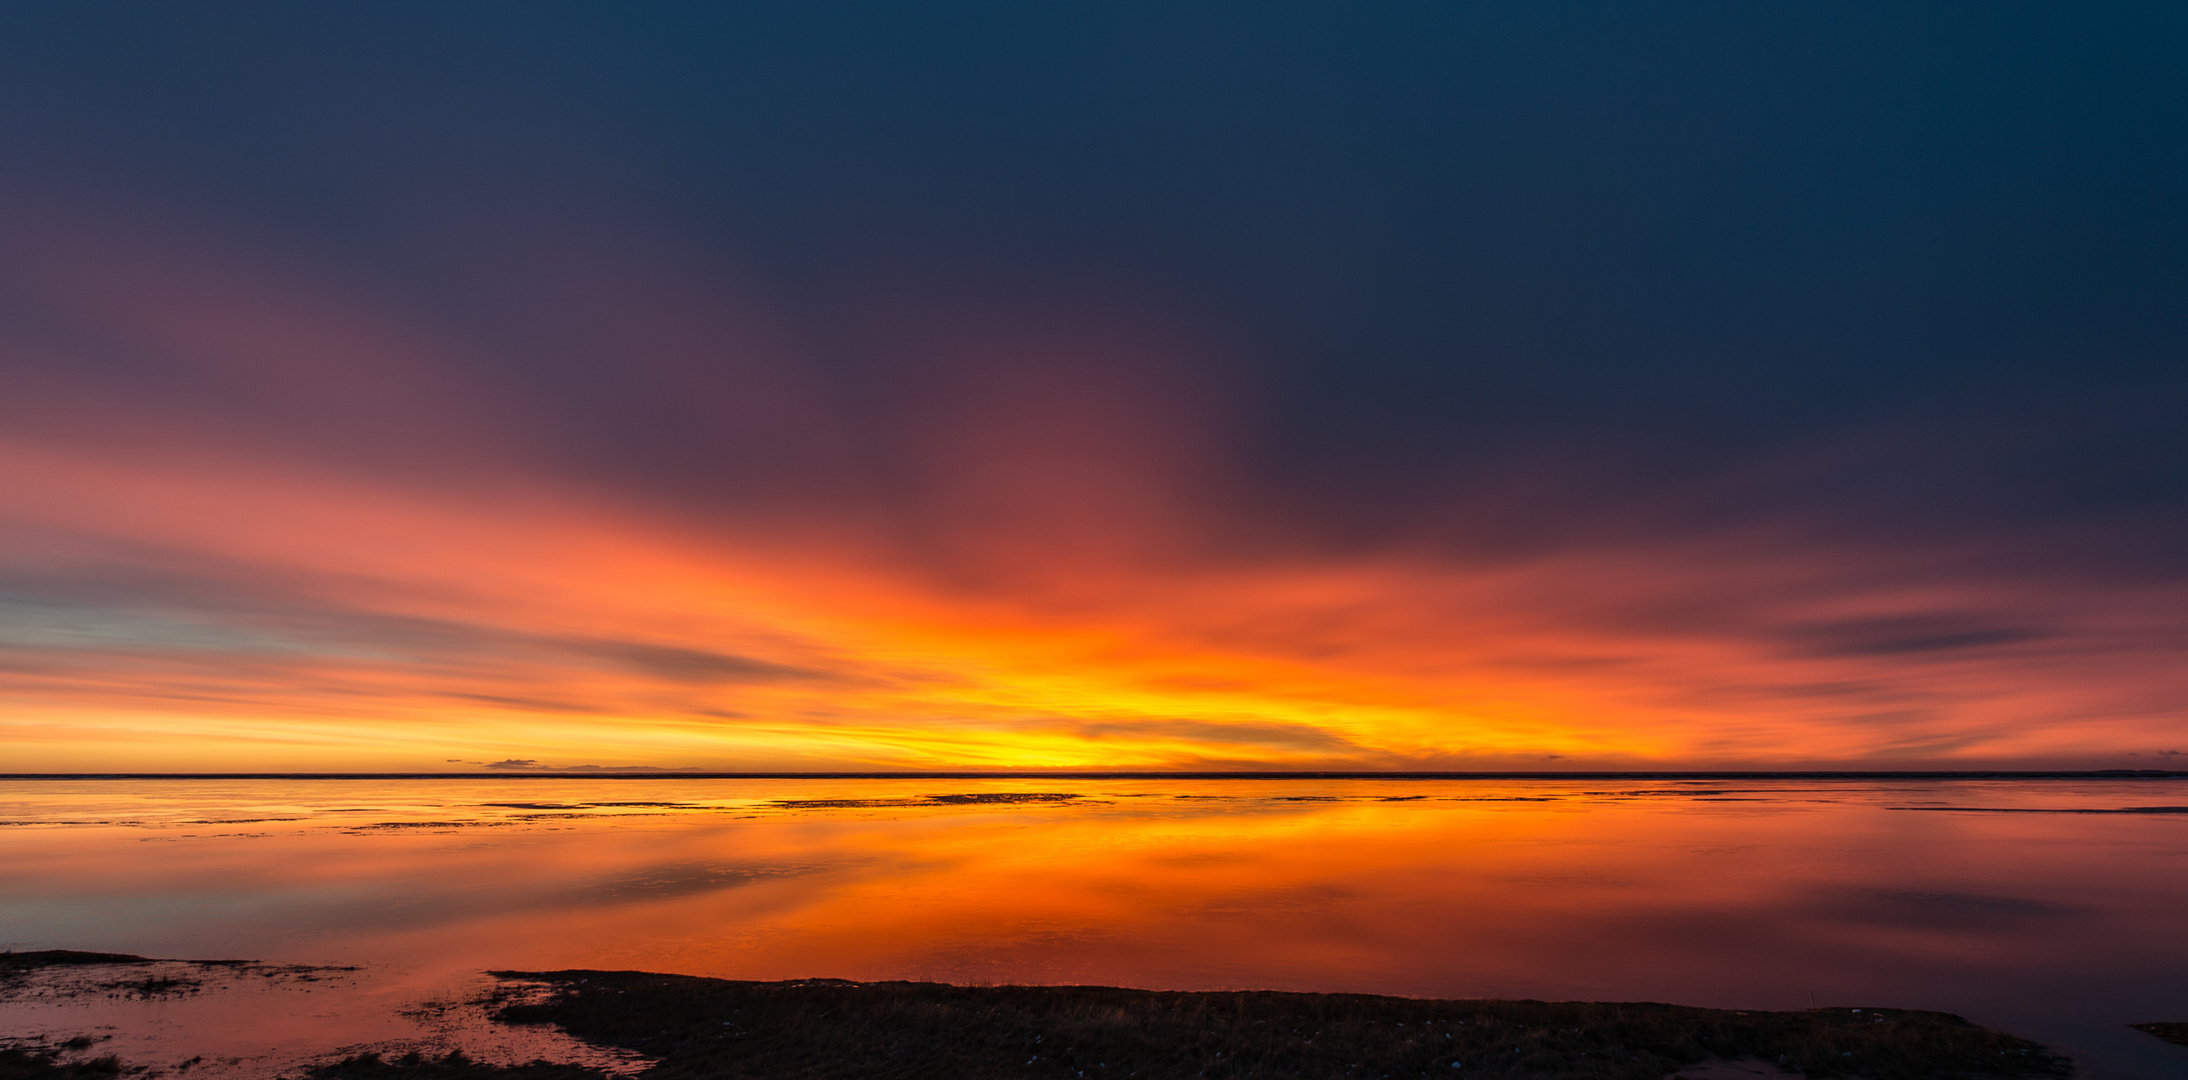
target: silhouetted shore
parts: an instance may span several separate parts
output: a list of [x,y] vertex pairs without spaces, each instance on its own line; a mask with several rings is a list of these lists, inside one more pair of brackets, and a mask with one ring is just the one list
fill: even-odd
[[[1682,1067],[1718,1059],[1757,1059],[1814,1077],[1859,1075],[1874,1080],[2065,1075],[2071,1067],[2040,1046],[1936,1012],[1841,1008],[1786,1012],[1714,1010],[1660,1004],[1414,999],[1364,995],[1263,992],[1160,992],[1098,987],[965,987],[930,983],[821,981],[749,982],[630,972],[496,973],[549,987],[544,998],[507,1005],[495,1015],[506,1023],[553,1023],[587,1041],[630,1049],[656,1059],[650,1080],[778,1080],[795,1077],[983,1078],[988,1077],[1296,1078],[1450,1076],[1584,1080],[1658,1080]],[[316,1080],[399,1080],[384,1064],[350,1062],[320,1070]],[[417,1062],[418,1080],[431,1080],[431,1062]]]
[[[1788,1012],[1720,1010],[1660,1004],[1428,999],[1261,991],[1177,992],[1094,987],[995,986],[819,979],[759,983],[644,972],[494,972],[504,982],[489,1003],[499,1023],[552,1024],[593,1045],[631,1050],[652,1060],[644,1080],[980,1080],[984,1078],[1201,1080],[1492,1076],[1501,1080],[1656,1080],[1713,1060],[1751,1060],[1805,1076],[1905,1080],[2067,1076],[2072,1065],[2038,1044],[1982,1028],[1949,1014],[1916,1010],[1833,1008]],[[607,1080],[600,1070],[572,1064],[492,1065],[458,1055],[387,1058],[369,1054],[308,1070],[304,1080]],[[154,1074],[111,1056],[85,1059],[78,1047],[17,1044],[0,1049],[0,1080],[92,1080]],[[0,954],[0,979],[52,966],[150,963],[124,954],[49,951]],[[2181,1025],[2138,1025],[2164,1038]]]

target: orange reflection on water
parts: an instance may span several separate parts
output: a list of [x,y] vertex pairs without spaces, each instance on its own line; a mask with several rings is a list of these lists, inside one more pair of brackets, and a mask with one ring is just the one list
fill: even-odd
[[[1808,989],[1845,988],[1850,959],[1866,951],[1975,956],[2007,930],[2022,961],[2117,945],[2017,932],[2150,897],[2188,895],[2174,861],[2110,873],[2139,844],[2178,844],[2182,822],[2170,816],[1952,813],[1908,809],[1936,793],[1909,785],[1182,781],[1060,779],[1044,781],[407,781],[232,782],[233,805],[208,805],[210,782],[169,784],[177,799],[51,810],[69,784],[14,783],[13,820],[118,824],[20,824],[7,829],[9,939],[92,947],[327,960],[394,957],[477,966],[652,966],[749,977],[847,976],[1376,989],[1428,993],[1644,991],[1688,968],[1777,999],[1789,992],[1761,955],[1838,956],[1809,968]],[[2124,792],[2003,784],[1951,787],[1954,804],[2116,801]],[[2136,936],[2137,948],[2183,939],[2170,920]],[[979,803],[1046,791],[1072,799]]]
[[2188,804],[2184,781],[2036,782],[1277,781],[1053,778],[1045,780],[668,781],[610,780],[11,782],[1,789],[0,938],[25,946],[377,965],[423,988],[486,969],[637,968],[748,978],[845,977],[1663,1000],[1742,1007],[1800,1007],[1838,1002],[1937,1008],[2063,1031],[2188,1010],[2188,992],[2175,975],[2188,950],[2178,911],[2188,899],[2188,813],[2080,813]]

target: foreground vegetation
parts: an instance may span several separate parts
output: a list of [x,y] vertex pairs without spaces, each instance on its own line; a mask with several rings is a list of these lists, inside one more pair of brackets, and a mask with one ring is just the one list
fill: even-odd
[[0,1080],[113,1080],[125,1071],[118,1059],[110,1055],[86,1061],[61,1062],[54,1050],[40,1047],[0,1046]]
[[502,1007],[495,1017],[511,1023],[552,1023],[593,1043],[624,1047],[657,1059],[646,1080],[820,1080],[824,1078],[1116,1078],[1268,1078],[1486,1077],[1537,1080],[1654,1080],[1704,1060],[1755,1058],[1815,1077],[1859,1076],[1874,1080],[2064,1076],[2071,1068],[2042,1047],[1935,1012],[1845,1008],[1787,1012],[1739,1012],[1642,1003],[1614,1004],[1484,1000],[1442,1001],[1356,995],[1261,992],[1155,992],[1093,987],[961,987],[939,984],[821,980],[763,983],[627,972],[496,973],[548,984],[545,997]]
[[597,1070],[581,1066],[538,1061],[523,1065],[493,1065],[473,1061],[458,1051],[442,1057],[429,1057],[414,1053],[392,1060],[385,1060],[378,1054],[365,1054],[308,1070],[306,1080],[604,1080],[604,1074]]

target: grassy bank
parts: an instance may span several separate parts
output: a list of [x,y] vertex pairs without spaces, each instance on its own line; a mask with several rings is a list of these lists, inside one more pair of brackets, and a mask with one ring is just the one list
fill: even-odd
[[1659,1080],[1680,1067],[1711,1059],[1758,1058],[1813,1077],[1863,1076],[1872,1080],[2062,1076],[2068,1066],[2039,1046],[1935,1012],[1838,1008],[1796,1012],[1730,1011],[1663,1005],[1481,1000],[1443,1001],[1342,994],[1155,992],[1093,987],[961,987],[938,984],[821,980],[763,983],[626,972],[498,973],[549,985],[543,1000],[504,1007],[496,1018],[512,1023],[553,1023],[590,1042],[627,1048],[659,1059],[646,1080],[818,1080],[822,1078],[979,1078],[1199,1080],[1418,1077],[1486,1077],[1537,1080]]

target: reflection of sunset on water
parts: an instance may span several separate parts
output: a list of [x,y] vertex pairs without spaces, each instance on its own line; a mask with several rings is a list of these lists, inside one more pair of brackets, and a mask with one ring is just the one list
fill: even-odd
[[[1930,804],[2072,809],[2179,798],[2177,781],[2142,785],[1808,781],[1591,785],[1566,782],[1069,780],[1057,800],[928,803],[933,790],[1041,793],[1057,786],[986,781],[324,781],[305,784],[308,803],[235,802],[300,786],[260,781],[184,782],[144,807],[74,807],[118,824],[40,825],[41,803],[82,797],[56,783],[18,786],[7,840],[16,902],[52,903],[76,894],[116,908],[86,917],[143,929],[100,937],[111,948],[178,949],[162,925],[187,926],[198,951],[244,949],[248,940],[313,944],[306,959],[441,956],[450,964],[617,967],[673,956],[675,970],[763,979],[818,974],[1203,986],[1349,986],[1425,994],[1536,993],[1583,978],[1619,979],[1716,978],[1761,990],[1768,964],[1715,968],[1690,953],[1749,948],[1801,957],[1825,989],[1863,976],[1852,958],[1947,952],[2011,925],[2100,909],[2136,912],[2138,891],[2094,875],[2145,843],[2166,843],[2178,822],[2066,814],[1928,813],[1906,808]],[[2091,942],[2068,934],[2022,943],[2015,963],[2067,964]],[[2152,904],[2181,885],[2162,872],[2144,880]],[[1992,858],[2007,846],[2035,854],[2011,867]],[[2147,946],[2179,936],[2153,927],[2136,939]]]
[[[1097,780],[472,780],[17,782],[6,791],[0,938],[173,956],[233,956],[388,967],[413,989],[484,969],[635,968],[764,980],[802,977],[1352,991],[1414,995],[1669,1000],[1746,1009],[1849,1002],[1939,1008],[2069,1032],[2081,1016],[2177,1008],[2174,969],[2188,945],[2174,908],[2187,883],[2171,858],[2187,816],[2099,811],[2186,804],[2181,781],[1252,781],[1145,778]],[[2067,986],[2083,1003],[2060,1009]]]

